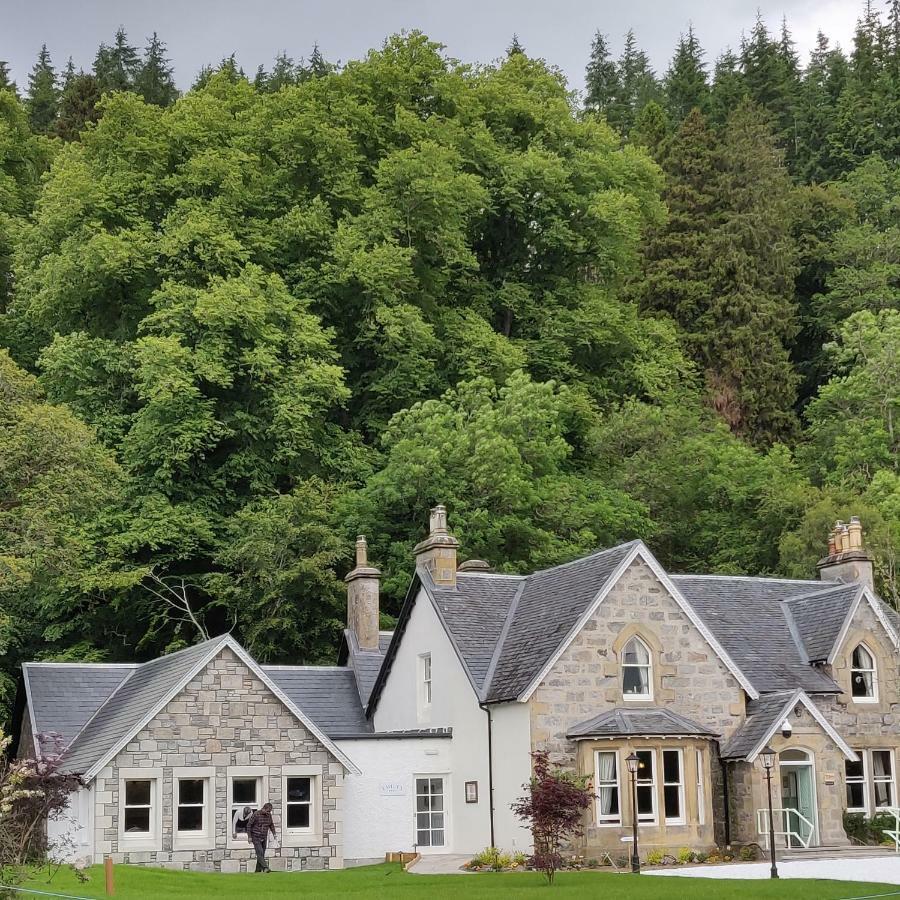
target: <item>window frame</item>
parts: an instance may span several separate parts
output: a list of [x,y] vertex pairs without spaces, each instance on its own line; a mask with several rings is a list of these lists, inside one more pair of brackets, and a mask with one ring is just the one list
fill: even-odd
[[[855,750],[862,766],[862,776],[847,776],[847,764],[851,761],[844,759],[845,804],[844,810],[849,813],[862,813],[869,817],[869,796],[870,792],[869,783],[869,774],[868,753],[864,750]],[[849,798],[848,786],[852,784],[862,784],[863,807],[852,807],[848,805]],[[871,793],[874,799],[874,786]]]
[[418,654],[416,664],[416,691],[418,720],[423,723],[430,722],[433,698],[433,660],[431,651]]
[[[879,685],[877,660],[876,656],[864,641],[859,641],[850,652],[850,692],[852,703],[877,703],[879,699]],[[864,695],[855,695],[853,691],[855,673],[871,674],[871,693]],[[854,665],[854,656],[860,648],[868,657],[871,663],[871,668],[863,668]]]
[[639,814],[636,808],[631,812],[637,820],[638,826],[657,826],[659,822],[659,799],[658,795],[659,787],[657,773],[657,755],[656,748],[642,748],[634,751],[639,757],[643,753],[650,754],[650,778],[639,778],[640,768],[636,776],[636,780],[634,796],[636,801],[639,792],[642,787],[649,788],[652,804],[652,813]]
[[[121,852],[162,849],[162,790],[163,770],[159,768],[119,768],[118,814],[118,845]],[[149,832],[125,832],[126,782],[132,781],[150,781]]]
[[[415,772],[412,777],[413,815],[413,825],[412,838],[414,847],[420,854],[443,853],[448,853],[452,846],[451,837],[451,809],[452,787],[450,774],[446,772],[435,772],[429,773]],[[438,830],[443,830],[443,843],[439,845],[431,844],[427,846],[418,844],[419,831],[418,822],[418,799],[420,795],[418,791],[418,782],[422,779],[440,779],[442,783],[442,809],[438,811],[443,817],[443,829],[435,829],[429,824],[428,833]],[[428,809],[429,819],[434,814],[434,810]]]
[[[897,803],[896,763],[894,751],[888,748],[872,748],[868,751],[871,755],[872,815],[877,814],[879,810],[896,807]],[[875,775],[875,753],[887,753],[890,761],[891,773],[889,778],[880,777]],[[885,805],[879,805],[876,792],[876,784],[889,784],[889,802]]]
[[[662,748],[661,752],[662,762],[661,769],[662,807],[662,817],[664,825],[684,825],[686,821],[684,756],[682,748]],[[666,787],[676,787],[678,791],[678,797],[679,815],[671,818],[667,813],[666,806]],[[666,754],[676,754],[678,769],[678,780],[674,782],[666,781]]]
[[[215,767],[177,767],[172,769],[172,827],[173,849],[215,849],[215,809],[216,771]],[[203,817],[203,828],[199,831],[183,831],[178,828],[178,810],[180,806],[180,783],[184,780],[200,780],[204,782]],[[231,823],[229,819],[228,828],[229,837],[231,833]]]
[[704,779],[705,769],[703,751],[701,748],[695,748],[696,786],[697,818],[698,825],[705,825],[705,796]]
[[[281,770],[281,787],[282,809],[277,811],[281,817],[280,841],[283,847],[319,846],[322,842],[323,830],[323,795],[324,768],[320,765],[282,765]],[[308,778],[310,782],[310,825],[306,828],[287,828],[288,781],[293,778]]]
[[[641,702],[652,701],[654,696],[653,669],[653,653],[649,645],[638,634],[633,634],[623,643],[620,658],[620,684],[623,701],[628,702]],[[639,694],[625,692],[625,668],[646,669],[647,673],[647,692]],[[626,663],[625,659],[629,646],[636,641],[644,650],[647,656],[647,664],[631,663]]]
[[235,836],[232,825],[234,819],[235,805],[233,795],[233,785],[235,780],[255,778],[257,782],[257,800],[256,809],[261,808],[267,800],[265,798],[269,797],[269,767],[264,765],[257,766],[230,766],[226,768],[226,796],[228,815],[226,848],[231,849],[244,849],[252,846],[247,836]]
[[[595,824],[599,827],[619,827],[623,824],[622,813],[622,799],[620,761],[620,755],[618,749],[598,750],[594,754],[594,766],[595,772],[594,776],[595,794]],[[601,813],[601,806],[600,791],[604,788],[614,788],[617,800],[618,812],[614,815]],[[600,774],[600,757],[603,753],[612,755],[615,761],[615,775],[613,781],[601,781]]]

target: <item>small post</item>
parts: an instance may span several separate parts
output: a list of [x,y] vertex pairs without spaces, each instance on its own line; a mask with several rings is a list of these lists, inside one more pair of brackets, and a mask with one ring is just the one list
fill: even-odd
[[111,856],[106,856],[104,861],[105,883],[105,891],[107,896],[111,897],[115,894],[113,862]]
[[772,770],[775,764],[775,751],[768,746],[759,753],[765,771],[767,788],[770,856],[770,877],[777,880],[779,876],[776,861],[775,838],[771,783]]
[[633,750],[626,759],[626,763],[631,779],[632,811],[632,840],[631,871],[636,874],[640,874],[640,859],[638,845],[638,819],[637,802],[636,777],[640,764],[640,759]]

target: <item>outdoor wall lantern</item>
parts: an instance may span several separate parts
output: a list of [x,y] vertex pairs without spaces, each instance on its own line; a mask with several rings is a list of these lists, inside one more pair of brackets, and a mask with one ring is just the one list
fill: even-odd
[[770,857],[771,861],[770,878],[775,879],[779,878],[776,862],[774,821],[772,801],[772,792],[771,785],[772,771],[775,765],[776,752],[768,745],[760,752],[759,756],[766,774],[768,802],[769,840]]
[[640,873],[640,862],[638,844],[638,818],[636,784],[636,779],[640,764],[640,760],[637,754],[633,750],[625,759],[626,765],[631,777],[632,811],[632,844],[631,867],[633,873]]

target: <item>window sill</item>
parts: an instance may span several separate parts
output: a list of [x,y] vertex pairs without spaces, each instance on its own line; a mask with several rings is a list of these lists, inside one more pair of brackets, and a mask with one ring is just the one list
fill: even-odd
[[119,836],[118,847],[120,852],[132,852],[162,850],[162,841],[154,835],[147,835],[130,837],[123,835]]
[[623,702],[652,702],[653,700],[652,695],[628,695],[622,694]]
[[879,702],[879,698],[876,696],[874,697],[851,697],[852,702],[858,704],[874,704]]
[[189,835],[176,832],[173,839],[173,850],[196,850],[215,849],[216,844],[214,835],[202,834]]
[[293,833],[284,831],[281,845],[285,847],[317,847],[322,846],[324,839],[322,833],[310,831]]

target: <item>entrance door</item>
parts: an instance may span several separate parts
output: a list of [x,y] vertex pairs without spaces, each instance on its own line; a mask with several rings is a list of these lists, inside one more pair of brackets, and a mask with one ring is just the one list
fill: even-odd
[[799,847],[805,843],[811,845],[815,843],[816,802],[812,759],[806,751],[798,750],[789,750],[780,754],[780,766],[782,797],[782,807],[786,810],[797,810],[798,815],[786,811],[787,829],[794,833],[788,836],[789,847]]
[[440,776],[420,776],[415,779],[416,789],[416,843],[418,849],[426,849],[443,848],[446,843],[446,820],[444,779]]

